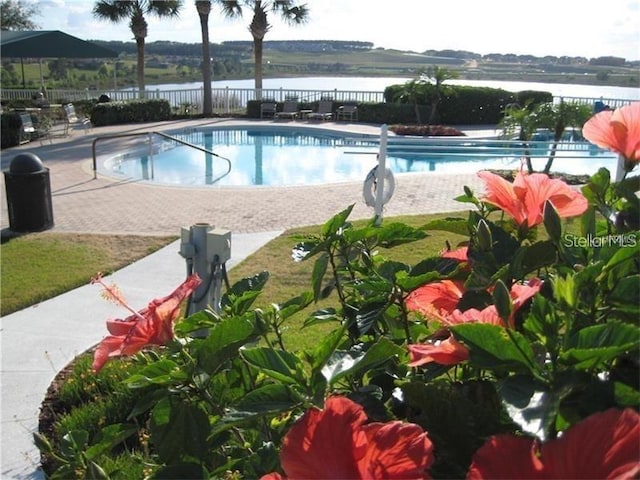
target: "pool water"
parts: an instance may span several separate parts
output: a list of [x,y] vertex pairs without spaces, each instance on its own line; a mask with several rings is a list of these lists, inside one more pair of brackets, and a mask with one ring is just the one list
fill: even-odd
[[[216,156],[157,137],[151,146],[147,145],[137,150],[111,157],[98,168],[100,173],[121,178],[140,180],[166,185],[199,186],[287,186],[323,184],[364,180],[371,169],[377,165],[378,137],[373,136],[294,128],[250,128],[202,129],[174,132],[172,136],[215,152]],[[429,154],[413,151],[408,146],[397,146],[389,142],[386,164],[395,174],[421,172],[444,173],[472,173],[482,169],[518,169],[521,163],[517,156],[506,156],[498,150],[492,154],[486,146],[480,149],[467,146],[455,148],[446,145],[434,148]],[[565,158],[555,160],[554,167],[567,173],[595,173],[601,165],[615,171],[616,157],[588,144],[576,149],[576,158],[564,151]],[[545,166],[542,159],[533,159],[536,170]],[[585,160],[585,155],[593,157],[594,161]]]

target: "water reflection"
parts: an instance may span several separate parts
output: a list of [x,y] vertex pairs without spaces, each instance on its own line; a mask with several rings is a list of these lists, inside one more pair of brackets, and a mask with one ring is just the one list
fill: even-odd
[[[258,185],[307,185],[354,181],[364,181],[368,172],[376,165],[377,144],[368,137],[301,132],[294,129],[290,131],[256,131],[249,129],[235,129],[196,131],[175,135],[186,141],[200,145],[231,161],[231,172],[227,160],[184,146],[167,143],[157,146],[153,155],[126,154],[111,158],[102,168],[102,173],[164,184],[183,185],[245,186]],[[486,149],[481,155],[478,148],[465,147],[459,152],[445,146],[432,154],[411,154],[390,148],[386,164],[395,173],[431,172],[436,173],[472,173],[482,169],[516,169],[520,167],[520,160],[517,155],[488,157]],[[574,174],[595,173],[600,166],[615,170],[616,156],[605,156],[590,144],[576,145],[575,152],[567,151],[554,162],[554,170]],[[534,168],[544,168],[545,159],[534,159]],[[585,159],[585,155],[594,156],[594,161]]]

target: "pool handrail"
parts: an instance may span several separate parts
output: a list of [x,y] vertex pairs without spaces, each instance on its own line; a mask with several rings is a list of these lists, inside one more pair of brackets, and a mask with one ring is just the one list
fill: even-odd
[[159,131],[148,131],[144,132],[134,132],[99,136],[92,141],[92,160],[93,176],[94,180],[97,179],[97,168],[96,145],[99,140],[104,140],[111,139],[147,135],[145,136],[154,135],[158,135],[167,139],[201,151],[224,160],[228,162],[228,170],[218,178],[217,177],[216,182],[231,172],[231,160],[214,152],[202,147]]

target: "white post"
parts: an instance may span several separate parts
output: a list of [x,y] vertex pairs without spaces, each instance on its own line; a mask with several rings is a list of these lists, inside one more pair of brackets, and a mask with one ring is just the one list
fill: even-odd
[[374,208],[375,220],[375,225],[380,225],[382,221],[382,215],[384,195],[384,181],[386,170],[387,138],[387,125],[383,124],[381,127],[380,143],[380,147],[378,155],[378,166],[376,172],[376,192]]
[[615,175],[614,179],[616,183],[622,180],[624,175],[624,170],[625,158],[622,154],[618,154],[618,158]]

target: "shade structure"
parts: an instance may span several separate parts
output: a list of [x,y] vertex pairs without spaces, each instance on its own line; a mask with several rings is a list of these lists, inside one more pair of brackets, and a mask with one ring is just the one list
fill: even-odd
[[0,38],[0,55],[4,58],[113,58],[118,57],[118,53],[108,49],[57,30],[49,31],[1,31]]

